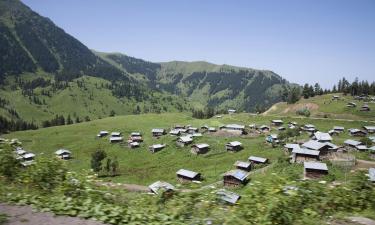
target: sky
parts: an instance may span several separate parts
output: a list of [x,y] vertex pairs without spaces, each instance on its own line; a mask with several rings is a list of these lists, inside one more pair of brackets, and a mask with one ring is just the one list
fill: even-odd
[[301,84],[318,82],[325,88],[329,88],[344,76],[351,81],[356,77],[362,80],[375,81],[375,0],[250,0],[160,0],[156,1],[140,0],[66,0],[62,1],[52,0],[21,0],[29,7],[43,16],[50,18],[53,22],[91,49],[104,52],[118,52],[155,62],[162,62],[175,60],[186,61],[206,61],[218,64],[227,64],[246,67],[271,70],[292,82]]

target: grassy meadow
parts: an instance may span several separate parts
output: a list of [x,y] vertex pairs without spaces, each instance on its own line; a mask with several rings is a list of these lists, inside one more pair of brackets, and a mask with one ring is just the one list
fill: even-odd
[[[297,103],[293,104],[288,104],[285,102],[278,103],[269,109],[265,114],[270,115],[278,115],[293,116],[297,116],[296,111],[300,109],[307,108],[311,111],[311,117],[318,117],[323,118],[323,117],[335,119],[367,120],[374,120],[375,116],[375,103],[371,102],[368,103],[363,101],[356,100],[350,95],[345,96],[342,94],[335,93],[337,94],[328,94],[320,96],[316,96],[308,99],[301,98]],[[360,111],[360,107],[365,104],[368,104],[372,111],[366,112]],[[354,102],[357,104],[357,108],[352,108],[346,107],[348,102]],[[332,100],[332,95],[336,95],[340,96],[340,100]]]
[[[147,185],[157,180],[164,180],[176,184],[176,177],[175,173],[178,169],[183,168],[202,173],[204,180],[202,185],[211,183],[221,180],[223,173],[234,168],[233,163],[237,160],[246,160],[251,155],[269,158],[272,163],[285,154],[280,147],[274,148],[265,142],[265,136],[261,135],[257,137],[246,136],[238,137],[225,137],[208,134],[195,138],[193,143],[208,143],[211,148],[209,152],[203,155],[193,155],[190,151],[190,146],[182,147],[177,147],[175,143],[176,138],[168,134],[156,139],[151,136],[151,128],[164,128],[168,130],[177,124],[188,125],[199,127],[206,125],[218,127],[229,123],[236,123],[248,125],[254,123],[259,125],[270,124],[270,120],[278,117],[270,116],[256,116],[248,114],[225,115],[221,118],[214,118],[203,120],[193,119],[190,115],[181,113],[166,113],[162,114],[152,114],[132,115],[112,117],[78,124],[46,128],[33,131],[22,131],[4,135],[7,138],[17,138],[22,142],[25,149],[39,155],[54,157],[54,152],[61,147],[71,150],[74,158],[66,162],[71,170],[80,171],[90,169],[91,154],[97,149],[104,149],[109,157],[117,157],[120,165],[120,176],[104,179],[112,181]],[[97,139],[96,135],[100,130],[115,131],[121,131],[126,141],[131,132],[138,131],[142,133],[144,141],[140,148],[132,149],[116,144],[110,144],[107,137]],[[348,121],[338,121],[284,118],[284,123],[295,121],[301,124],[312,123],[320,130],[327,131],[335,125],[344,126],[345,128],[358,127],[371,123]],[[224,147],[225,143],[237,140],[243,143],[244,149],[236,153],[227,152]],[[287,168],[270,170],[272,172],[284,173],[302,174],[302,166],[291,165]],[[162,151],[152,154],[148,149],[148,145],[159,144],[168,144]],[[334,143],[340,145],[346,139],[350,137],[345,133],[334,137]],[[308,136],[304,134],[297,138],[303,140],[308,140]],[[253,176],[262,179],[267,179],[263,176]],[[270,133],[276,133],[275,129]]]

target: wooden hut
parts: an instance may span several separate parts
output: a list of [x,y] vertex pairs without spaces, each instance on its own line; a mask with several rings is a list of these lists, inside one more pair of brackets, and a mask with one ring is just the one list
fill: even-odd
[[249,161],[255,164],[265,164],[269,161],[267,160],[269,159],[255,156],[250,156],[248,159]]
[[190,182],[200,180],[201,176],[201,174],[196,172],[184,169],[181,169],[176,172],[177,176],[177,180],[178,178],[179,182]]
[[194,154],[203,154],[207,152],[208,152],[209,148],[209,145],[204,143],[199,143],[201,144],[194,144],[191,149],[191,152]]
[[251,170],[252,162],[236,161],[234,164],[235,167],[240,170],[249,171]]
[[164,144],[156,144],[149,146],[149,148],[150,152],[154,153],[159,151],[163,149],[166,145]]
[[230,142],[225,145],[226,150],[229,151],[234,152],[238,151],[242,149],[242,143],[238,141],[232,141],[234,142]]
[[176,142],[176,145],[182,147],[183,147],[192,143],[193,140],[191,136],[181,136],[183,137],[179,137]]
[[155,137],[159,137],[165,134],[165,130],[161,128],[155,128],[150,132],[152,132],[152,136]]
[[326,164],[325,163],[315,162],[304,162],[304,174],[305,178],[316,179],[328,174],[328,169]]
[[292,162],[295,163],[301,163],[307,161],[318,161],[320,152],[319,151],[302,148],[294,148],[292,152]]
[[226,172],[223,176],[223,180],[224,186],[238,186],[246,184],[248,175],[248,173],[242,170],[241,170],[235,169],[237,170],[233,170]]

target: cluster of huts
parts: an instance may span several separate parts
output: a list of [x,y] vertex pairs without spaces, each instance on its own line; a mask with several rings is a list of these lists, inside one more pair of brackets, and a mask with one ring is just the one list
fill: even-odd
[[[354,98],[355,100],[364,101],[368,100],[374,102],[375,97],[368,98],[370,97],[366,95],[362,95],[360,96],[355,96]],[[370,111],[371,109],[367,103],[364,103],[359,110],[362,111]],[[351,108],[356,108],[357,106],[358,105],[354,102],[352,101],[347,103],[346,107]],[[338,95],[333,95],[332,98],[333,101],[337,100],[336,101],[341,99],[342,98]]]

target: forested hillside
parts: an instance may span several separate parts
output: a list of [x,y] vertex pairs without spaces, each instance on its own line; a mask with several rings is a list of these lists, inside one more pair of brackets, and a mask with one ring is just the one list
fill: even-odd
[[175,61],[163,63],[154,63],[116,53],[116,54],[97,53],[103,58],[127,72],[131,74],[138,80],[146,80],[150,86],[174,94],[187,97],[193,101],[205,106],[214,107],[220,109],[235,108],[241,111],[257,111],[268,107],[274,103],[283,100],[284,95],[294,86],[289,83],[278,75],[271,71],[237,67],[226,65],[217,65],[201,61],[197,62],[187,62]]

